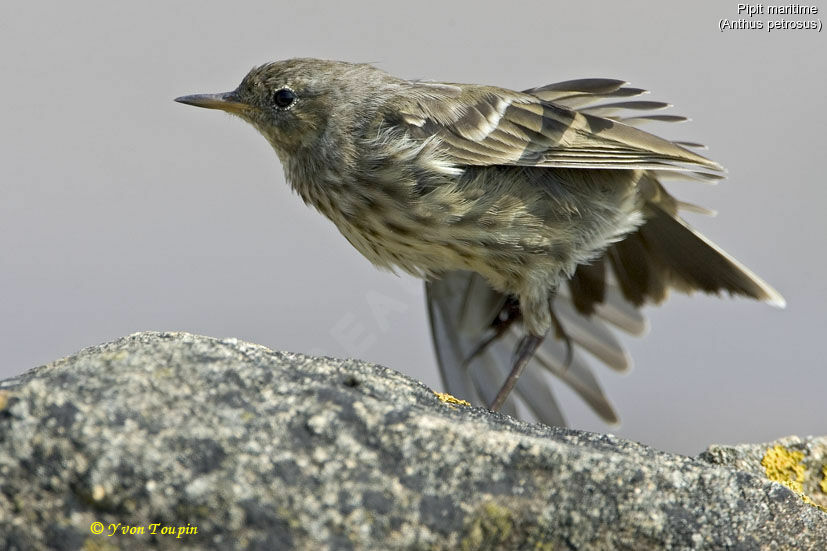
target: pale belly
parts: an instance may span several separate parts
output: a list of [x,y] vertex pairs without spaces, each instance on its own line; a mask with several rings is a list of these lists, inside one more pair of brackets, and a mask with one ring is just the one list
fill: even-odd
[[[617,188],[608,193],[588,188],[580,191],[579,200],[587,206],[565,203],[557,205],[543,193],[532,193],[521,196],[504,194],[498,201],[481,195],[477,199],[442,194],[436,197],[422,196],[405,209],[359,209],[350,217],[335,209],[329,217],[353,246],[376,266],[392,270],[397,267],[418,277],[427,277],[451,270],[471,270],[483,276],[498,290],[517,295],[525,293],[526,286],[545,286],[552,289],[573,273],[578,264],[591,260],[608,246],[641,224],[640,206],[632,186],[613,183]],[[588,204],[589,191],[598,198]]]

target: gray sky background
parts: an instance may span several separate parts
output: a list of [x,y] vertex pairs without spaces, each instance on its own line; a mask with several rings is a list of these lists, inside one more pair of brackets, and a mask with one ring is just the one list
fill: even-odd
[[673,296],[664,307],[647,309],[653,328],[644,340],[624,336],[637,365],[627,376],[596,366],[596,372],[623,419],[621,427],[605,427],[568,389],[556,387],[572,427],[619,434],[667,450],[695,454],[712,442],[764,441],[788,434],[826,434],[827,244],[827,193],[823,165],[827,147],[827,38],[815,31],[718,31],[719,18],[738,18],[735,2],[542,2],[327,2],[5,2],[0,12],[0,309],[0,377],[10,376],[89,346],[142,330],[180,330],[220,337],[238,337],[277,349],[363,359],[387,365],[439,388],[420,282],[376,270],[354,250],[325,218],[304,206],[285,184],[280,164],[266,142],[239,119],[174,103],[180,94],[231,90],[254,64],[287,57],[308,56],[372,62],[399,76],[492,84],[520,89],[561,80],[591,76],[621,78],[653,91],[649,98],[675,103],[674,113],[692,116],[693,123],[649,127],[660,134],[709,144],[708,155],[727,166],[730,178],[715,188],[683,181],[669,184],[676,196],[719,210],[717,219],[688,215],[695,226],[778,288],[789,301],[786,311],[740,300]]

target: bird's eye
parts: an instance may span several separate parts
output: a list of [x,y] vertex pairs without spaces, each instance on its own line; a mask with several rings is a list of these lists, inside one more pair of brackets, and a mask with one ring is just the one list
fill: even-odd
[[290,107],[295,101],[297,97],[295,93],[288,88],[283,88],[276,91],[273,96],[273,104],[280,109],[286,109]]

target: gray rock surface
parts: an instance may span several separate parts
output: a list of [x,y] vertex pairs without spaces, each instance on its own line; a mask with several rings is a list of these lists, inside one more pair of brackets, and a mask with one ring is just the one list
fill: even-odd
[[[141,333],[83,351],[0,384],[0,549],[334,549],[555,549],[827,549],[827,515],[779,483],[769,481],[759,459],[769,446],[712,448],[696,459],[661,452],[613,436],[528,424],[477,408],[443,402],[425,386],[389,369],[365,363],[282,353],[233,339],[221,340],[182,333]],[[824,460],[827,438],[783,442],[806,454],[812,471]]]

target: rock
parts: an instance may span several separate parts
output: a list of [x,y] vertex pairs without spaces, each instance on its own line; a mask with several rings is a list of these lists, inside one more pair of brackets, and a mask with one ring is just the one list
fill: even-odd
[[745,444],[734,446],[713,445],[698,457],[713,464],[730,466],[741,471],[751,472],[783,484],[802,496],[804,501],[827,511],[827,437],[802,439],[796,436],[790,436],[769,444]]
[[[490,411],[441,400],[423,385],[389,369],[371,364],[277,352],[233,339],[221,340],[182,333],[139,333],[80,353],[0,383],[0,548],[11,550],[46,549],[461,549],[823,549],[827,540],[827,514],[781,483],[769,481],[761,460],[774,445],[711,448],[697,459],[665,453],[617,437],[524,423]],[[826,438],[785,440],[772,472],[818,471],[825,463]],[[823,491],[809,482],[802,486],[814,493]]]

